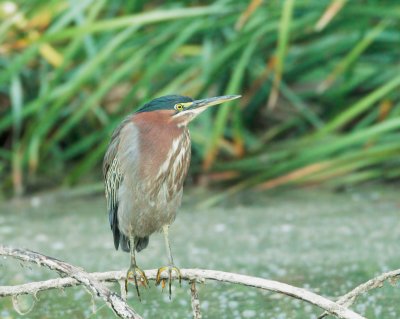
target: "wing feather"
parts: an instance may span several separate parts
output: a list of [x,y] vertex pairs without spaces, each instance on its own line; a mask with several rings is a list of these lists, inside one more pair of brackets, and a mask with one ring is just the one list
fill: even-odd
[[120,133],[122,129],[129,120],[130,116],[122,122],[114,131],[103,161],[103,173],[105,184],[105,194],[109,216],[109,221],[113,236],[115,249],[118,249],[121,236],[118,223],[118,194],[119,188],[123,180],[123,175],[121,171],[121,167],[118,156],[118,152],[120,141]]

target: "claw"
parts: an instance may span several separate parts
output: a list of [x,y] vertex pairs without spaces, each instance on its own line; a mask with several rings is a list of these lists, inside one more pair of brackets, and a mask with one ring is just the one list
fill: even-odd
[[166,285],[166,279],[162,279],[161,282],[161,286],[163,291]]
[[[169,266],[162,267],[158,269],[156,277],[156,283],[157,287],[161,282],[162,286],[162,289],[164,289],[167,280],[168,280],[169,292],[169,298],[171,301],[172,289],[172,273],[175,272],[178,277],[180,288],[181,286],[181,282],[182,278],[181,274],[180,269],[174,266],[169,265]],[[161,276],[164,271],[168,271],[168,278],[162,278]]]
[[126,275],[125,284],[125,290],[127,294],[128,292],[128,281],[133,278],[136,289],[137,295],[139,299],[141,302],[141,298],[139,289],[139,285],[141,285],[146,288],[148,288],[149,284],[149,282],[143,270],[142,270],[135,265],[132,265],[128,270]]

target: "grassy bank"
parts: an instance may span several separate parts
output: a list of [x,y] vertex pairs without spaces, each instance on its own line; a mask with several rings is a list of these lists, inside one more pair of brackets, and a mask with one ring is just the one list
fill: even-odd
[[224,94],[243,94],[242,99],[204,114],[191,126],[194,151],[192,174],[208,172],[209,181],[230,184],[229,194],[253,186],[267,189],[288,185],[327,183],[336,187],[371,180],[393,180],[399,177],[400,129],[400,34],[399,30],[400,6],[397,1],[263,1],[191,1],[181,2],[84,0],[80,1],[28,1],[0,2],[0,177],[2,189],[7,193],[21,193],[34,187],[92,181],[100,178],[100,165],[111,131],[122,118],[150,99],[170,92],[199,98]]

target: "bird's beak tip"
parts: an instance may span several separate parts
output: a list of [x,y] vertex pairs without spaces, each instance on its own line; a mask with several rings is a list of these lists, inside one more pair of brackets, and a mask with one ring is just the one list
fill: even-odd
[[194,101],[193,104],[196,108],[201,107],[208,107],[214,105],[216,105],[233,100],[241,97],[241,95],[227,95],[223,96],[219,96],[205,99],[201,100]]
[[233,100],[233,99],[237,99],[242,97],[242,95],[229,95],[226,97],[228,97]]

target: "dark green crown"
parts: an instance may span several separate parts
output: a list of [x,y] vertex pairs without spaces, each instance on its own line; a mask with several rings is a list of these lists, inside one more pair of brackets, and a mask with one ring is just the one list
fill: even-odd
[[193,101],[193,99],[189,97],[177,95],[167,95],[155,99],[147,103],[141,107],[135,112],[137,113],[146,112],[150,112],[160,110],[173,110],[175,105],[175,104],[189,102]]

